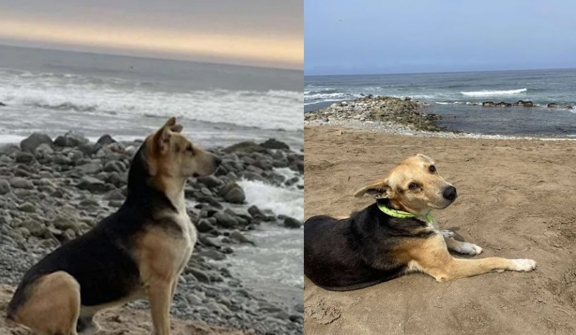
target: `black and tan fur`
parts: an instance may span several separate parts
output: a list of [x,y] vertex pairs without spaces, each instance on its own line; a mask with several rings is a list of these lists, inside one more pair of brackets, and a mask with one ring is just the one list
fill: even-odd
[[390,208],[404,211],[423,216],[431,209],[443,209],[450,205],[457,197],[456,189],[439,175],[432,159],[420,154],[407,159],[390,171],[386,177],[364,187],[355,193],[356,198],[368,194],[377,198],[375,203],[358,212],[353,213],[350,217],[338,219],[328,216],[315,216],[308,219],[304,224],[305,244],[305,275],[317,285],[330,290],[353,290],[369,286],[413,272],[423,272],[433,277],[438,281],[450,280],[482,274],[495,270],[532,271],[537,264],[531,259],[507,259],[496,257],[489,257],[481,259],[459,259],[452,256],[449,250],[464,254],[475,255],[482,253],[481,248],[473,244],[453,239],[450,232],[438,230],[437,223],[415,218],[398,218],[387,215],[378,208],[379,204]]
[[172,118],[153,135],[148,136],[133,158],[129,172],[127,198],[119,210],[101,221],[91,231],[63,245],[37,263],[25,274],[8,307],[8,318],[30,328],[41,335],[72,335],[78,332],[94,334],[99,328],[92,319],[95,313],[103,309],[141,298],[149,298],[154,334],[159,335],[170,335],[170,306],[180,274],[188,262],[197,238],[196,231],[187,214],[184,196],[184,187],[188,177],[210,175],[218,166],[221,159],[195,146],[184,136],[180,134],[182,127]]

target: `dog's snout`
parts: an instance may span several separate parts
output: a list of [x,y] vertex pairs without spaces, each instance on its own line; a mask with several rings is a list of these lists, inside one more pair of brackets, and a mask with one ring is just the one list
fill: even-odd
[[448,200],[450,201],[454,201],[457,197],[457,193],[456,188],[452,186],[449,186],[445,188],[443,192],[443,197]]

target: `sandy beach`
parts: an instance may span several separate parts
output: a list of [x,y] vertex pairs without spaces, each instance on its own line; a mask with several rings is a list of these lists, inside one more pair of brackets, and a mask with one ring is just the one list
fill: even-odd
[[574,141],[509,140],[462,138],[437,138],[389,134],[334,126],[307,126],[305,130],[305,219],[317,214],[347,215],[370,204],[371,198],[357,199],[352,197],[353,192],[365,184],[383,176],[392,167],[410,155],[422,153],[435,159],[439,173],[458,188],[459,197],[453,205],[434,214],[442,229],[452,229],[465,240],[483,246],[484,254],[475,257],[500,256],[510,258],[533,258],[539,263],[536,271],[528,273],[509,272],[495,273],[443,283],[421,274],[414,274],[364,289],[350,292],[330,292],[317,287],[306,278],[304,298],[306,334],[515,334],[574,334],[576,330],[576,207],[574,199],[576,154]]

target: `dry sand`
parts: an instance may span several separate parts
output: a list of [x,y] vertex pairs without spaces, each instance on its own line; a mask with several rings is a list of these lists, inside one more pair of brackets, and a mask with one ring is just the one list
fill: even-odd
[[319,214],[345,215],[369,205],[373,200],[352,198],[351,194],[366,183],[383,176],[394,165],[411,155],[421,152],[435,159],[439,173],[458,188],[459,198],[451,207],[434,213],[442,228],[454,230],[465,239],[484,248],[484,253],[475,257],[498,256],[510,258],[532,258],[538,262],[537,270],[529,273],[510,272],[494,273],[442,283],[422,274],[409,275],[365,289],[349,292],[330,292],[317,287],[306,278],[305,285],[305,334],[430,334],[434,335],[497,334],[576,334],[576,141],[496,140],[429,138],[395,135],[323,126],[305,128],[305,218]]
[[[149,311],[141,310],[136,310],[125,307],[121,307],[108,310],[96,316],[95,320],[99,323],[103,329],[95,335],[145,335],[151,333],[151,320]],[[245,332],[210,326],[201,322],[197,322],[185,321],[172,318],[171,323],[172,335],[245,335]],[[17,326],[13,323],[5,320],[5,315],[6,307],[15,289],[7,285],[0,284],[0,335],[32,335],[33,333],[22,327]]]

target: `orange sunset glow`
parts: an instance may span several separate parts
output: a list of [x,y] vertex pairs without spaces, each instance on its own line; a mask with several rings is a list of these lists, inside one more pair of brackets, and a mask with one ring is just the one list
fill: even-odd
[[10,41],[24,42],[29,44],[38,43],[49,43],[66,47],[79,48],[98,48],[114,52],[137,51],[144,55],[161,55],[173,58],[213,62],[230,62],[246,65],[265,66],[294,69],[302,69],[303,61],[303,43],[302,36],[289,36],[251,35],[238,33],[224,34],[185,32],[186,31],[154,29],[143,27],[117,27],[110,25],[102,25],[87,23],[79,25],[28,19],[12,19],[5,16],[0,21],[0,38]]

